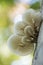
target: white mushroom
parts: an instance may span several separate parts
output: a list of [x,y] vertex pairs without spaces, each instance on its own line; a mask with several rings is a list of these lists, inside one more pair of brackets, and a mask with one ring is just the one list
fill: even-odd
[[23,15],[23,21],[24,21],[28,23],[30,23],[31,26],[34,22],[36,26],[37,25],[38,26],[41,20],[41,13],[38,11],[33,10],[35,9],[28,9]]
[[8,44],[10,47],[10,48],[15,54],[20,55],[27,55],[32,52],[32,50],[34,49],[33,45],[34,46],[33,44],[29,42],[30,43],[25,43],[25,46],[24,43],[22,41],[22,36],[14,35],[12,36],[8,39]]
[[23,21],[16,23],[14,27],[16,27],[14,29],[15,33],[17,33],[19,35],[24,35],[24,29],[27,24]]
[[34,19],[35,13],[36,13],[35,10],[31,9],[28,9],[23,15],[23,21],[27,22],[28,23],[33,24],[32,19]]
[[[14,33],[13,37],[12,35],[8,40],[8,43],[13,52],[19,55],[27,55],[33,51],[34,49],[34,43],[38,42],[37,41],[38,34],[39,30],[38,30],[41,20],[41,16],[40,12],[38,12],[32,9],[30,9],[26,11],[23,15],[23,21],[19,22],[15,24]],[[14,34],[16,33],[16,35]]]

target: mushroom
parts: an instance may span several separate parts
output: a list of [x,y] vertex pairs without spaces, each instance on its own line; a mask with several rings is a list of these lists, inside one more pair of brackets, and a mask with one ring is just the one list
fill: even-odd
[[8,45],[13,52],[18,55],[23,56],[28,54],[31,53],[34,48],[33,45],[34,47],[33,43],[32,45],[30,41],[27,42],[29,43],[23,43],[22,38],[24,37],[22,36],[16,35],[12,35],[8,40]]
[[15,24],[15,29],[14,27],[15,32],[14,35],[11,36],[8,40],[8,44],[12,51],[18,55],[27,55],[33,51],[34,49],[34,42],[36,45],[37,41],[39,30],[41,20],[41,16],[40,12],[38,12],[32,9],[30,9],[26,11],[23,15],[23,21],[19,22]]
[[24,28],[26,25],[26,23],[22,21],[18,22],[17,22],[14,27],[15,34],[16,33],[19,35],[24,35]]

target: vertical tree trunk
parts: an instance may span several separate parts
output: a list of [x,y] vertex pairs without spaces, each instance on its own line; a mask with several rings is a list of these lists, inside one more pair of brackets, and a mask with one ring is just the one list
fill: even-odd
[[33,63],[32,65],[43,65],[43,23],[42,23],[39,35],[37,48],[34,56]]
[[40,8],[41,12],[42,22],[40,29],[38,40],[37,45],[38,43],[36,51],[34,56],[32,65],[43,65],[43,0],[40,0],[41,4],[41,10]]

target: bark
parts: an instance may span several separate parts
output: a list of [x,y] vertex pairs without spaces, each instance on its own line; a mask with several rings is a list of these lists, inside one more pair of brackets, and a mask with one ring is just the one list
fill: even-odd
[[43,0],[40,0],[41,7],[40,11],[41,11],[42,23],[40,29],[39,36],[38,37],[37,48],[35,52],[35,54],[33,60],[32,65],[43,65]]
[[34,57],[32,65],[43,65],[43,21],[40,29],[40,31],[38,39],[38,43],[36,51]]

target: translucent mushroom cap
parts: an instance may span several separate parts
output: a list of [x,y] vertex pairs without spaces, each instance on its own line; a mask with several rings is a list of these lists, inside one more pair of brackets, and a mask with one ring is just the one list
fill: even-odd
[[25,28],[27,24],[23,21],[19,21],[21,22],[17,22],[15,25],[15,29],[14,27],[15,34],[16,33],[20,35],[24,35],[24,28]]
[[23,21],[16,23],[14,29],[14,35],[11,36],[8,40],[8,44],[11,50],[18,55],[27,55],[31,53],[32,51],[33,53],[34,47],[34,42],[36,44],[39,30],[38,28],[39,28],[41,20],[41,15],[39,11],[36,11],[32,9],[30,9],[26,11],[23,15]]
[[[24,13],[23,17],[23,21],[25,21],[25,22],[30,23],[31,26],[34,21],[37,26],[38,26],[41,20],[41,13],[40,12],[33,9],[29,9]],[[33,21],[33,22],[32,23],[32,21]]]
[[[17,54],[17,55],[21,55],[21,56],[27,55],[32,52],[32,50],[34,49],[34,45],[30,43],[30,41],[26,43],[23,43],[22,39],[24,37],[18,36],[18,35],[14,35],[12,36],[8,39],[8,44],[13,53],[14,52],[15,54]],[[25,39],[25,38],[24,38]],[[28,38],[27,39],[28,39]],[[26,40],[25,41],[26,41]]]

